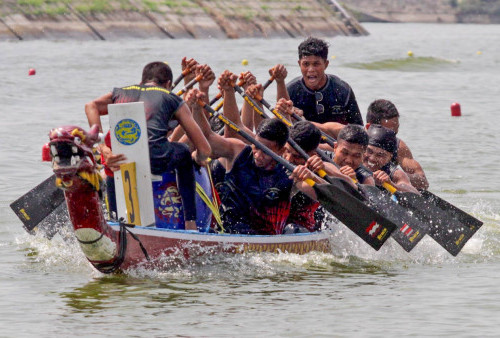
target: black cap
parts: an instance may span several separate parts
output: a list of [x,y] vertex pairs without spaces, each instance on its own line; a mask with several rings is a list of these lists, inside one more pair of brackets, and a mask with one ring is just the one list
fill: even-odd
[[367,132],[369,137],[369,145],[375,146],[385,150],[391,153],[395,152],[397,148],[397,138],[395,133],[391,130],[380,125],[375,124],[370,126]]

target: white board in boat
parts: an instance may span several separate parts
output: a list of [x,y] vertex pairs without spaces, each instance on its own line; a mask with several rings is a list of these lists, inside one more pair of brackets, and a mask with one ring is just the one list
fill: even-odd
[[[115,154],[124,154],[127,158],[128,163],[135,162],[135,169],[136,175],[135,180],[136,186],[134,187],[129,185],[135,181],[129,178],[130,171],[125,175],[121,175],[128,168],[122,168],[122,172],[118,170],[114,173],[118,218],[123,217],[129,222],[138,225],[147,226],[155,223],[154,208],[150,166],[147,127],[143,102],[135,102],[133,103],[113,104],[108,106],[112,152]],[[137,200],[139,205],[131,205],[131,203],[137,203]],[[127,204],[130,206],[127,214]],[[140,217],[134,217],[138,215],[140,209]],[[124,182],[126,186],[126,194],[124,187]]]

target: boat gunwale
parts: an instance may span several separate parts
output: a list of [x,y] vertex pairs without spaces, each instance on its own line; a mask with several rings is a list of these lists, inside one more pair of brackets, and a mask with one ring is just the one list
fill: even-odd
[[[324,240],[329,238],[332,231],[327,229],[325,230],[308,233],[302,233],[275,235],[259,235],[237,234],[228,234],[206,233],[188,230],[181,230],[151,227],[137,226],[127,228],[134,233],[134,234],[183,240],[209,242],[213,242],[230,243],[234,242],[255,243],[286,243],[316,241]],[[112,222],[108,222],[108,225],[115,231],[119,231],[120,223]]]

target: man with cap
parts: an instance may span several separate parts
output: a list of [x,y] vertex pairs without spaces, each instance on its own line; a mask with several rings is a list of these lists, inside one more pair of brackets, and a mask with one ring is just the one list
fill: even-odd
[[[397,147],[393,155],[391,161],[400,166],[403,171],[407,174],[413,186],[418,189],[426,189],[430,186],[423,169],[419,163],[413,156],[411,150],[405,142],[399,138],[397,138]],[[367,127],[371,124],[379,124],[393,131],[398,135],[399,125],[399,113],[395,105],[391,101],[383,99],[377,99],[370,104],[368,108],[366,117]]]
[[396,134],[391,130],[380,125],[371,125],[367,131],[369,139],[363,162],[366,167],[373,172],[373,176],[375,180],[376,185],[379,186],[386,182],[392,185],[398,190],[402,191],[418,193],[418,192],[411,184],[408,175],[398,166],[391,161],[394,152],[397,148],[397,141]]

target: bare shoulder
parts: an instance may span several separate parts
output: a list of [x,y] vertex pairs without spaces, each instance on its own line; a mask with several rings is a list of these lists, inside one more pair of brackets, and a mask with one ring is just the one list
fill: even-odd
[[413,157],[412,153],[410,149],[406,143],[403,140],[399,139],[398,156],[398,162],[402,163],[401,162],[402,160],[406,158],[412,159]]

